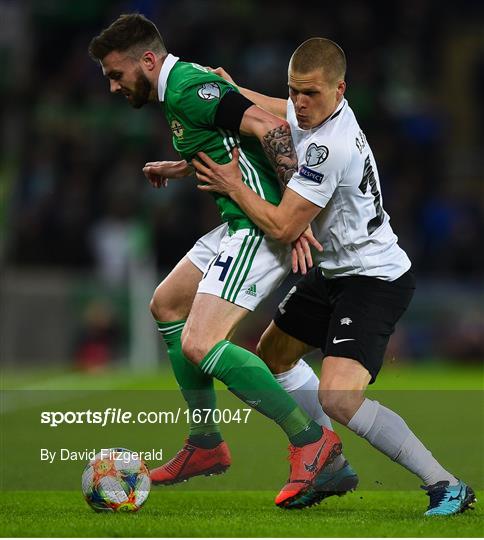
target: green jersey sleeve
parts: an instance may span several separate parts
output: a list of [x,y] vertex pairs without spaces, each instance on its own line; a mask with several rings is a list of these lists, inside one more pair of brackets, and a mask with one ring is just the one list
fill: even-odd
[[235,87],[226,81],[214,75],[212,80],[192,84],[182,89],[178,96],[176,106],[178,114],[194,127],[211,129],[215,127],[215,118],[219,104],[224,95],[229,92],[236,91]]

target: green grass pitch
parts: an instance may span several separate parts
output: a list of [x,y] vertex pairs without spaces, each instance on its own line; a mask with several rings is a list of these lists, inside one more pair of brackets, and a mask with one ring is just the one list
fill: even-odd
[[78,492],[54,492],[2,493],[2,536],[62,537],[66,536],[95,537],[341,537],[478,537],[483,535],[483,510],[479,507],[462,515],[445,518],[423,518],[422,513],[426,498],[422,492],[395,492],[379,493],[358,491],[341,498],[333,497],[310,509],[287,511],[276,508],[272,501],[274,494],[269,492],[163,492],[162,488],[154,488],[145,506],[136,514],[97,514],[88,508]]
[[[361,489],[340,498],[333,497],[310,509],[287,511],[276,508],[272,500],[287,477],[286,440],[278,429],[260,415],[254,416],[250,429],[231,425],[223,427],[233,455],[233,467],[223,476],[193,479],[185,484],[169,487],[154,486],[146,505],[136,514],[96,514],[87,506],[78,488],[83,462],[56,469],[38,466],[37,452],[31,451],[39,438],[49,437],[47,444],[78,446],[104,443],[136,449],[143,444],[152,444],[157,435],[162,433],[166,460],[178,449],[185,433],[186,426],[153,427],[153,431],[120,426],[97,433],[72,427],[40,430],[38,419],[31,420],[30,404],[20,401],[19,409],[5,409],[0,417],[3,439],[0,448],[5,452],[14,438],[15,456],[1,455],[12,461],[0,470],[0,537],[79,537],[479,537],[484,536],[482,437],[482,371],[478,368],[463,369],[439,365],[384,370],[376,386],[375,398],[396,407],[429,445],[436,456],[475,488],[478,499],[474,509],[457,516],[427,519],[423,515],[429,500],[424,492],[418,489],[419,482],[407,472],[380,455],[368,445],[340,426],[336,426],[344,441],[345,453],[361,477]],[[176,386],[169,372],[165,370],[157,374],[135,376],[125,370],[93,375],[52,372],[2,374],[2,390],[21,389],[32,389],[56,397],[55,390],[97,390],[100,402],[103,394],[147,390],[147,407],[153,398],[171,400]],[[71,402],[48,403],[45,407],[55,409],[85,407],[82,396]],[[37,472],[53,471],[31,486],[28,481]],[[461,434],[464,447],[451,435],[455,431]],[[233,407],[231,397],[221,396]],[[421,407],[422,402],[433,407]],[[445,442],[450,432],[450,443]]]

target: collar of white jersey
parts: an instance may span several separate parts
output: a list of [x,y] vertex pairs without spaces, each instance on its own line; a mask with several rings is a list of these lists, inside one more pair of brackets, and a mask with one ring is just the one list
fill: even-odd
[[158,97],[160,102],[163,102],[164,100],[168,77],[172,69],[176,63],[180,59],[171,54],[168,54],[165,59],[161,68],[158,80]]
[[343,98],[337,108],[332,115],[321,124],[318,126],[316,127],[320,127],[324,125],[328,122],[329,122],[336,117],[342,112],[343,107],[347,104],[347,100],[344,98]]

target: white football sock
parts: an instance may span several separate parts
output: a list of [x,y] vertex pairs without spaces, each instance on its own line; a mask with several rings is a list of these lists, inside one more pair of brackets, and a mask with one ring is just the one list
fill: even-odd
[[273,375],[279,383],[308,414],[314,421],[321,425],[333,430],[332,424],[330,419],[324,412],[319,401],[318,393],[319,385],[319,380],[310,366],[301,358],[293,368],[286,372]]
[[[314,421],[320,425],[332,430],[334,430],[330,419],[323,410],[318,397],[319,381],[312,368],[301,358],[293,368],[286,372],[274,375],[279,384],[291,395],[301,408],[303,408]],[[333,462],[330,466],[336,470],[342,467],[345,461],[344,457],[341,453]]]
[[393,460],[406,468],[421,478],[425,485],[431,485],[443,480],[449,481],[450,485],[456,485],[459,481],[440,465],[431,453],[413,433],[401,417],[389,409],[374,401],[365,398],[363,403],[346,426],[365,439],[376,448]]

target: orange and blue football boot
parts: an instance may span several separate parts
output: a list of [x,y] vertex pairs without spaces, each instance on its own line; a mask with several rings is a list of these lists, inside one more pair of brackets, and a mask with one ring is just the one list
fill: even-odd
[[340,497],[351,491],[355,490],[359,482],[358,476],[354,470],[346,460],[343,465],[336,471],[326,465],[314,480],[310,489],[306,490],[303,494],[297,497],[284,508],[291,509],[300,509],[313,506],[319,503],[325,499],[332,496],[336,496]]
[[312,489],[315,480],[324,467],[333,461],[342,452],[342,444],[340,439],[336,433],[324,427],[323,426],[321,437],[315,442],[301,447],[297,447],[293,445],[289,446],[290,475],[287,482],[275,499],[275,504],[282,508],[289,508],[291,503]]

